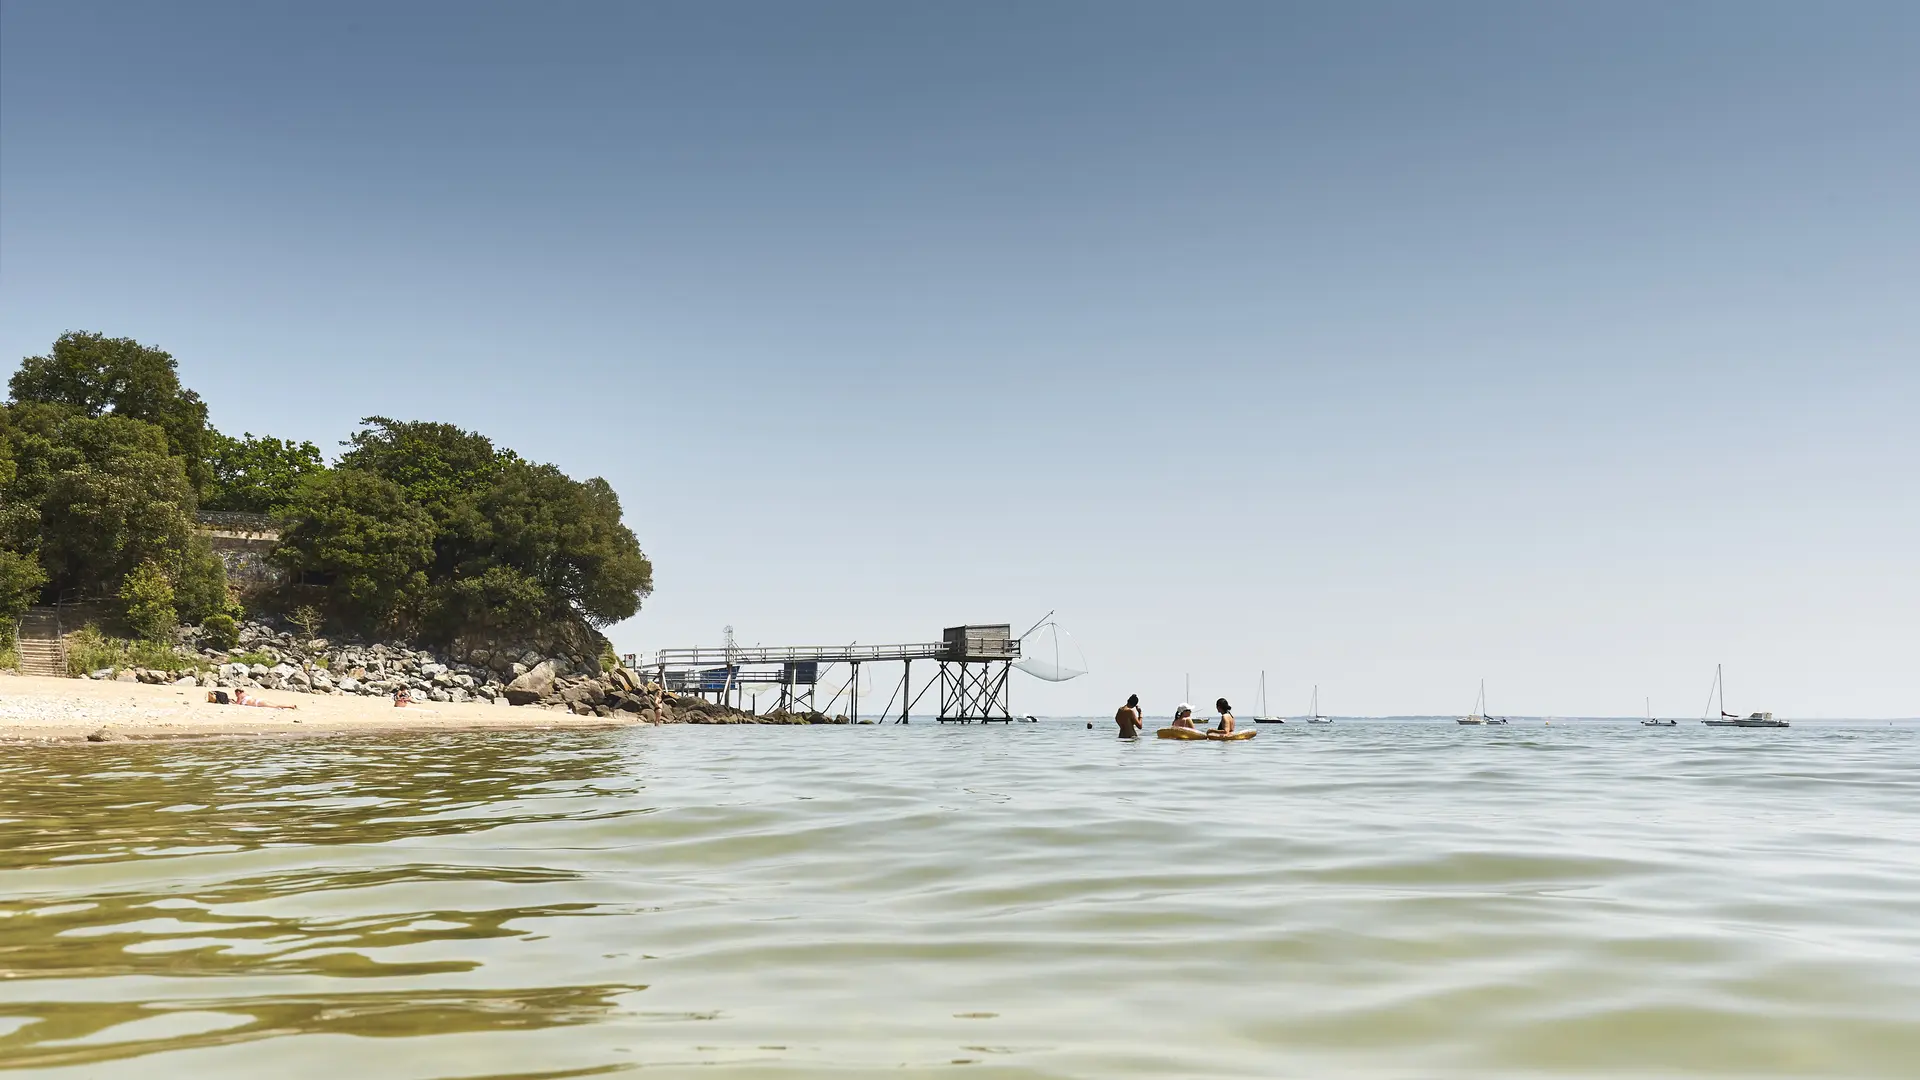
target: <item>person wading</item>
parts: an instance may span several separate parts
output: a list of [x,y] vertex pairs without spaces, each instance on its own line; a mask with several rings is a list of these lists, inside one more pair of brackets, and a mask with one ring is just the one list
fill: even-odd
[[1140,708],[1138,694],[1129,696],[1125,705],[1117,710],[1115,718],[1119,731],[1119,739],[1136,739],[1143,726],[1143,716]]

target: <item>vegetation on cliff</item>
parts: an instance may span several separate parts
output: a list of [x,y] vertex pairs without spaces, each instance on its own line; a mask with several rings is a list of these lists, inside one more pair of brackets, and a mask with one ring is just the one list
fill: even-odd
[[227,589],[221,562],[194,526],[200,509],[272,513],[283,531],[273,559],[289,573],[285,586],[248,602],[266,608],[317,610],[329,627],[438,641],[577,638],[635,613],[652,586],[651,567],[604,479],[574,480],[553,466],[529,462],[478,433],[439,423],[367,417],[330,466],[313,443],[246,434],[236,440],[211,428],[200,396],[181,384],[173,356],[131,340],[70,331],[45,356],[27,357],[9,382],[11,400],[0,408],[0,618],[9,621],[32,602],[113,597],[136,633],[157,638],[179,621],[225,623],[239,612]]

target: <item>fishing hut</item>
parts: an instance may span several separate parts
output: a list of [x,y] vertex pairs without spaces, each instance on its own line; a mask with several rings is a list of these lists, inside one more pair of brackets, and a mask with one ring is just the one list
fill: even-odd
[[[1012,722],[1008,675],[1021,656],[1021,640],[1011,635],[1011,624],[975,624],[945,628],[940,641],[882,645],[740,646],[728,628],[725,644],[717,648],[673,648],[659,650],[652,665],[662,686],[674,693],[696,695],[740,709],[749,699],[747,687],[768,687],[775,691],[773,711],[833,713],[844,700],[849,720],[860,722],[862,665],[901,663],[900,678],[880,715],[904,723],[923,696],[937,685],[940,723]],[[911,664],[917,660],[937,663],[937,678],[914,691]],[[823,688],[832,690],[822,703]]]
[[945,629],[943,637],[944,651],[939,662],[940,706],[940,723],[1011,722],[1008,682],[1013,663],[1020,659],[1020,641],[1011,636],[1011,624],[962,625]]

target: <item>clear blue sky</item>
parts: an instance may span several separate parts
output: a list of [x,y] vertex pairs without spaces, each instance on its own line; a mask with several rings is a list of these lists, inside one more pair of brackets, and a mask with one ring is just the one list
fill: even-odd
[[925,640],[951,621],[1032,621],[1051,607],[1084,644],[1096,674],[1058,687],[1023,681],[1017,706],[1051,713],[1105,710],[1130,690],[1164,714],[1191,671],[1196,698],[1248,698],[1266,668],[1278,711],[1300,711],[1314,682],[1334,714],[1461,711],[1485,676],[1495,711],[1542,714],[1698,714],[1715,662],[1727,663],[1731,707],[1805,716],[1920,715],[1920,5],[1903,3],[1475,4],[120,4],[10,0],[0,7],[0,356],[37,354],[68,327],[132,336],[173,351],[219,427],[336,442],[365,414],[451,421],[616,488],[657,570],[657,595],[612,637],[625,650],[714,642],[728,623],[748,642]]

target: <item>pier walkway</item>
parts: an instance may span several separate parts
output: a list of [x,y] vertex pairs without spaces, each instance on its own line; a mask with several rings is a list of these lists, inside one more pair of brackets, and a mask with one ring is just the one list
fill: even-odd
[[[737,646],[670,648],[657,651],[651,664],[663,686],[676,692],[716,695],[716,700],[738,705],[742,684],[777,685],[780,689],[778,711],[830,711],[846,696],[850,719],[859,722],[860,665],[876,663],[901,663],[902,676],[881,715],[891,717],[893,702],[899,700],[898,722],[904,723],[919,697],[912,694],[911,673],[913,660],[937,662],[938,679],[920,689],[921,696],[936,683],[940,688],[940,723],[1012,722],[1007,686],[1012,663],[1020,658],[1020,640],[1012,637],[1010,623],[948,627],[939,641],[869,645]],[[814,691],[834,665],[848,665],[847,681],[825,706],[816,706]]]

